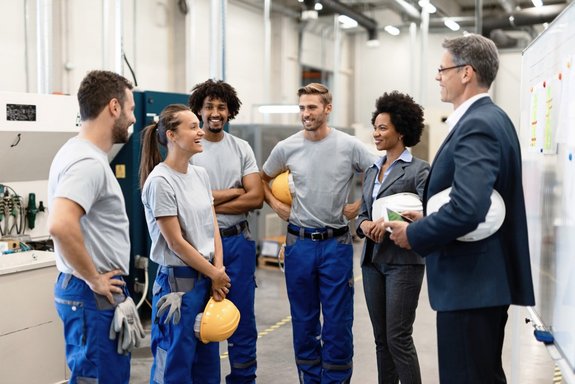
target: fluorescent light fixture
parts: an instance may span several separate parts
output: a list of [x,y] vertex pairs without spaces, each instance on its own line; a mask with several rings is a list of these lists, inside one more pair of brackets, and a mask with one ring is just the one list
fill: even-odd
[[292,114],[299,113],[299,105],[262,105],[258,107],[258,111],[263,114]]
[[301,19],[305,21],[306,20],[316,20],[318,17],[318,12],[315,10],[305,10],[303,11],[302,12]]
[[314,5],[314,9],[317,11],[319,11],[323,9],[323,5],[321,3],[317,3]]
[[341,23],[341,27],[344,29],[349,29],[354,28],[358,26],[358,22],[354,19],[346,15],[339,15],[337,20]]
[[391,35],[396,36],[400,34],[400,30],[396,27],[391,25],[386,25],[388,26],[385,26],[384,30]]
[[460,29],[460,25],[452,19],[450,18],[444,18],[444,25],[453,31],[457,31]]
[[422,9],[422,11],[427,13],[432,14],[436,12],[437,10],[435,6],[428,0],[420,0],[418,3],[418,4]]
[[543,1],[541,0],[532,0],[533,5],[536,7],[542,7],[543,5]]
[[380,44],[379,40],[375,39],[371,40],[368,40],[366,43],[367,47],[372,48],[376,48],[380,46]]

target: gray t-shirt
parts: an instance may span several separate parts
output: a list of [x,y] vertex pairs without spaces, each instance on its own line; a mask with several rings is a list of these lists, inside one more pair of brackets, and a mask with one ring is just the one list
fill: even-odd
[[146,180],[142,192],[142,199],[148,228],[152,242],[150,257],[153,261],[161,265],[172,266],[183,266],[187,265],[170,249],[161,233],[156,220],[156,217],[177,216],[182,232],[183,237],[200,253],[209,260],[215,249],[214,240],[213,200],[208,176],[205,169],[190,164],[187,173],[183,174],[172,169],[162,162],[155,167]]
[[332,128],[330,132],[324,139],[317,141],[311,141],[304,138],[304,131],[299,132],[278,143],[274,148],[262,168],[268,176],[274,177],[288,169],[292,175],[294,183],[295,191],[291,207],[290,222],[299,226],[314,228],[329,227],[341,227],[347,225],[347,221],[343,214],[343,208],[347,201],[354,173],[362,172],[375,162],[377,156],[369,152],[366,146],[356,138],[338,130]]
[[[89,141],[74,137],[64,144],[54,158],[50,169],[48,185],[48,198],[49,210],[54,198],[66,198],[80,205],[85,212],[80,221],[81,226],[84,237],[84,244],[89,253],[98,272],[103,273],[119,268],[126,276],[129,272],[130,247],[129,230],[129,224],[122,191],[110,167],[106,153]],[[72,274],[73,270],[64,258],[59,247],[55,245],[56,264],[59,271]]]
[[[207,170],[213,190],[222,190],[232,188],[243,188],[242,178],[247,175],[259,172],[254,153],[248,142],[225,132],[222,140],[218,142],[213,142],[203,139],[202,144],[204,149],[203,152],[195,154],[189,163],[203,167]],[[220,228],[225,228],[247,219],[247,214],[232,215],[226,214],[218,214],[217,217]]]

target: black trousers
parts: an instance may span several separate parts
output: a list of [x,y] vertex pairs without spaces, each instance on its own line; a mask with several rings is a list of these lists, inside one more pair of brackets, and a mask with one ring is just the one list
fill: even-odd
[[503,370],[501,357],[504,338],[504,331],[508,316],[507,313],[509,306],[502,306],[455,311],[437,312],[437,326],[439,365],[440,384],[493,384],[506,383],[505,374]]

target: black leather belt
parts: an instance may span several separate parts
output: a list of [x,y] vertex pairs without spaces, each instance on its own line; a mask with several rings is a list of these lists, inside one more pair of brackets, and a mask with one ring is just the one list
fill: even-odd
[[292,224],[288,224],[288,232],[301,238],[305,238],[310,239],[313,241],[321,241],[326,240],[333,237],[337,237],[345,234],[349,231],[349,227],[345,226],[340,228],[303,228],[296,226]]
[[244,229],[248,227],[248,222],[246,221],[242,221],[235,225],[226,228],[222,228],[220,229],[220,233],[221,237],[228,237],[235,236],[243,232]]

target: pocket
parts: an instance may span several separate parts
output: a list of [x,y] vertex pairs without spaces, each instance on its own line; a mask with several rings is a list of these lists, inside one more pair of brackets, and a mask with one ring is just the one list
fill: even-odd
[[85,311],[83,302],[66,300],[56,297],[55,299],[55,303],[58,314],[64,324],[64,329],[66,344],[77,346],[84,346],[86,339]]

